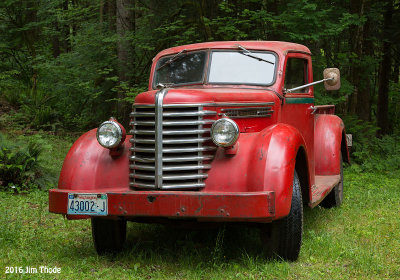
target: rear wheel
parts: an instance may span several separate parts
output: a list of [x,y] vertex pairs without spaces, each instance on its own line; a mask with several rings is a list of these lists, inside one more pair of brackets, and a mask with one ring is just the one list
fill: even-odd
[[91,218],[92,230],[92,234],[95,248],[98,254],[101,255],[108,253],[116,253],[122,250],[123,245],[126,239],[126,220],[115,220],[100,218]]
[[300,183],[296,172],[295,171],[293,181],[293,190],[292,195],[291,208],[288,216],[284,218],[262,226],[261,231],[261,238],[266,252],[269,257],[276,257],[284,259],[284,260],[293,261],[297,260],[300,250],[302,241],[303,221],[303,208]]
[[341,205],[343,200],[343,165],[342,154],[340,154],[340,180],[339,182],[331,191],[320,204],[322,207],[327,208],[337,207]]

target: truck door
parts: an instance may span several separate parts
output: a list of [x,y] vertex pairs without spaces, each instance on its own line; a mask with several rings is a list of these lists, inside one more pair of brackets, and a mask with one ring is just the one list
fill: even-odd
[[[309,163],[309,170],[311,174],[311,185],[314,185],[314,116],[313,114],[314,98],[313,86],[310,86],[285,95],[285,100],[282,109],[281,121],[296,127],[302,135],[306,144],[306,151],[308,155]],[[312,82],[313,78],[312,73],[312,65],[310,55],[301,53],[288,53],[285,59],[284,66],[284,81],[283,85],[284,89],[290,89]]]

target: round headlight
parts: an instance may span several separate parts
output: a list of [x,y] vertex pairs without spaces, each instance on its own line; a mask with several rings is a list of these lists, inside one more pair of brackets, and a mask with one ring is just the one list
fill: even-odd
[[123,136],[123,132],[122,129],[118,123],[114,121],[106,121],[101,124],[98,128],[96,136],[98,141],[100,145],[106,148],[114,148],[118,146],[121,142]]
[[214,122],[211,128],[211,137],[213,142],[217,145],[223,147],[228,147],[233,146],[236,142],[239,136],[239,130],[238,125],[232,120],[227,118],[223,118]]

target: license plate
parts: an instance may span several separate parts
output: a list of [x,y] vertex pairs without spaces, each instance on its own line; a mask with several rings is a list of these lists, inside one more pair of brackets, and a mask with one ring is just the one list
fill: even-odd
[[108,215],[108,201],[107,194],[80,194],[68,193],[68,214],[75,215]]

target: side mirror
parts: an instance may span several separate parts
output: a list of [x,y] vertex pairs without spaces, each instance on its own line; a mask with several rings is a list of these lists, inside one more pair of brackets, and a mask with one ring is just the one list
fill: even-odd
[[336,90],[340,89],[341,84],[340,81],[340,72],[338,68],[327,68],[323,71],[323,75],[324,79],[330,79],[323,82],[326,90]]

